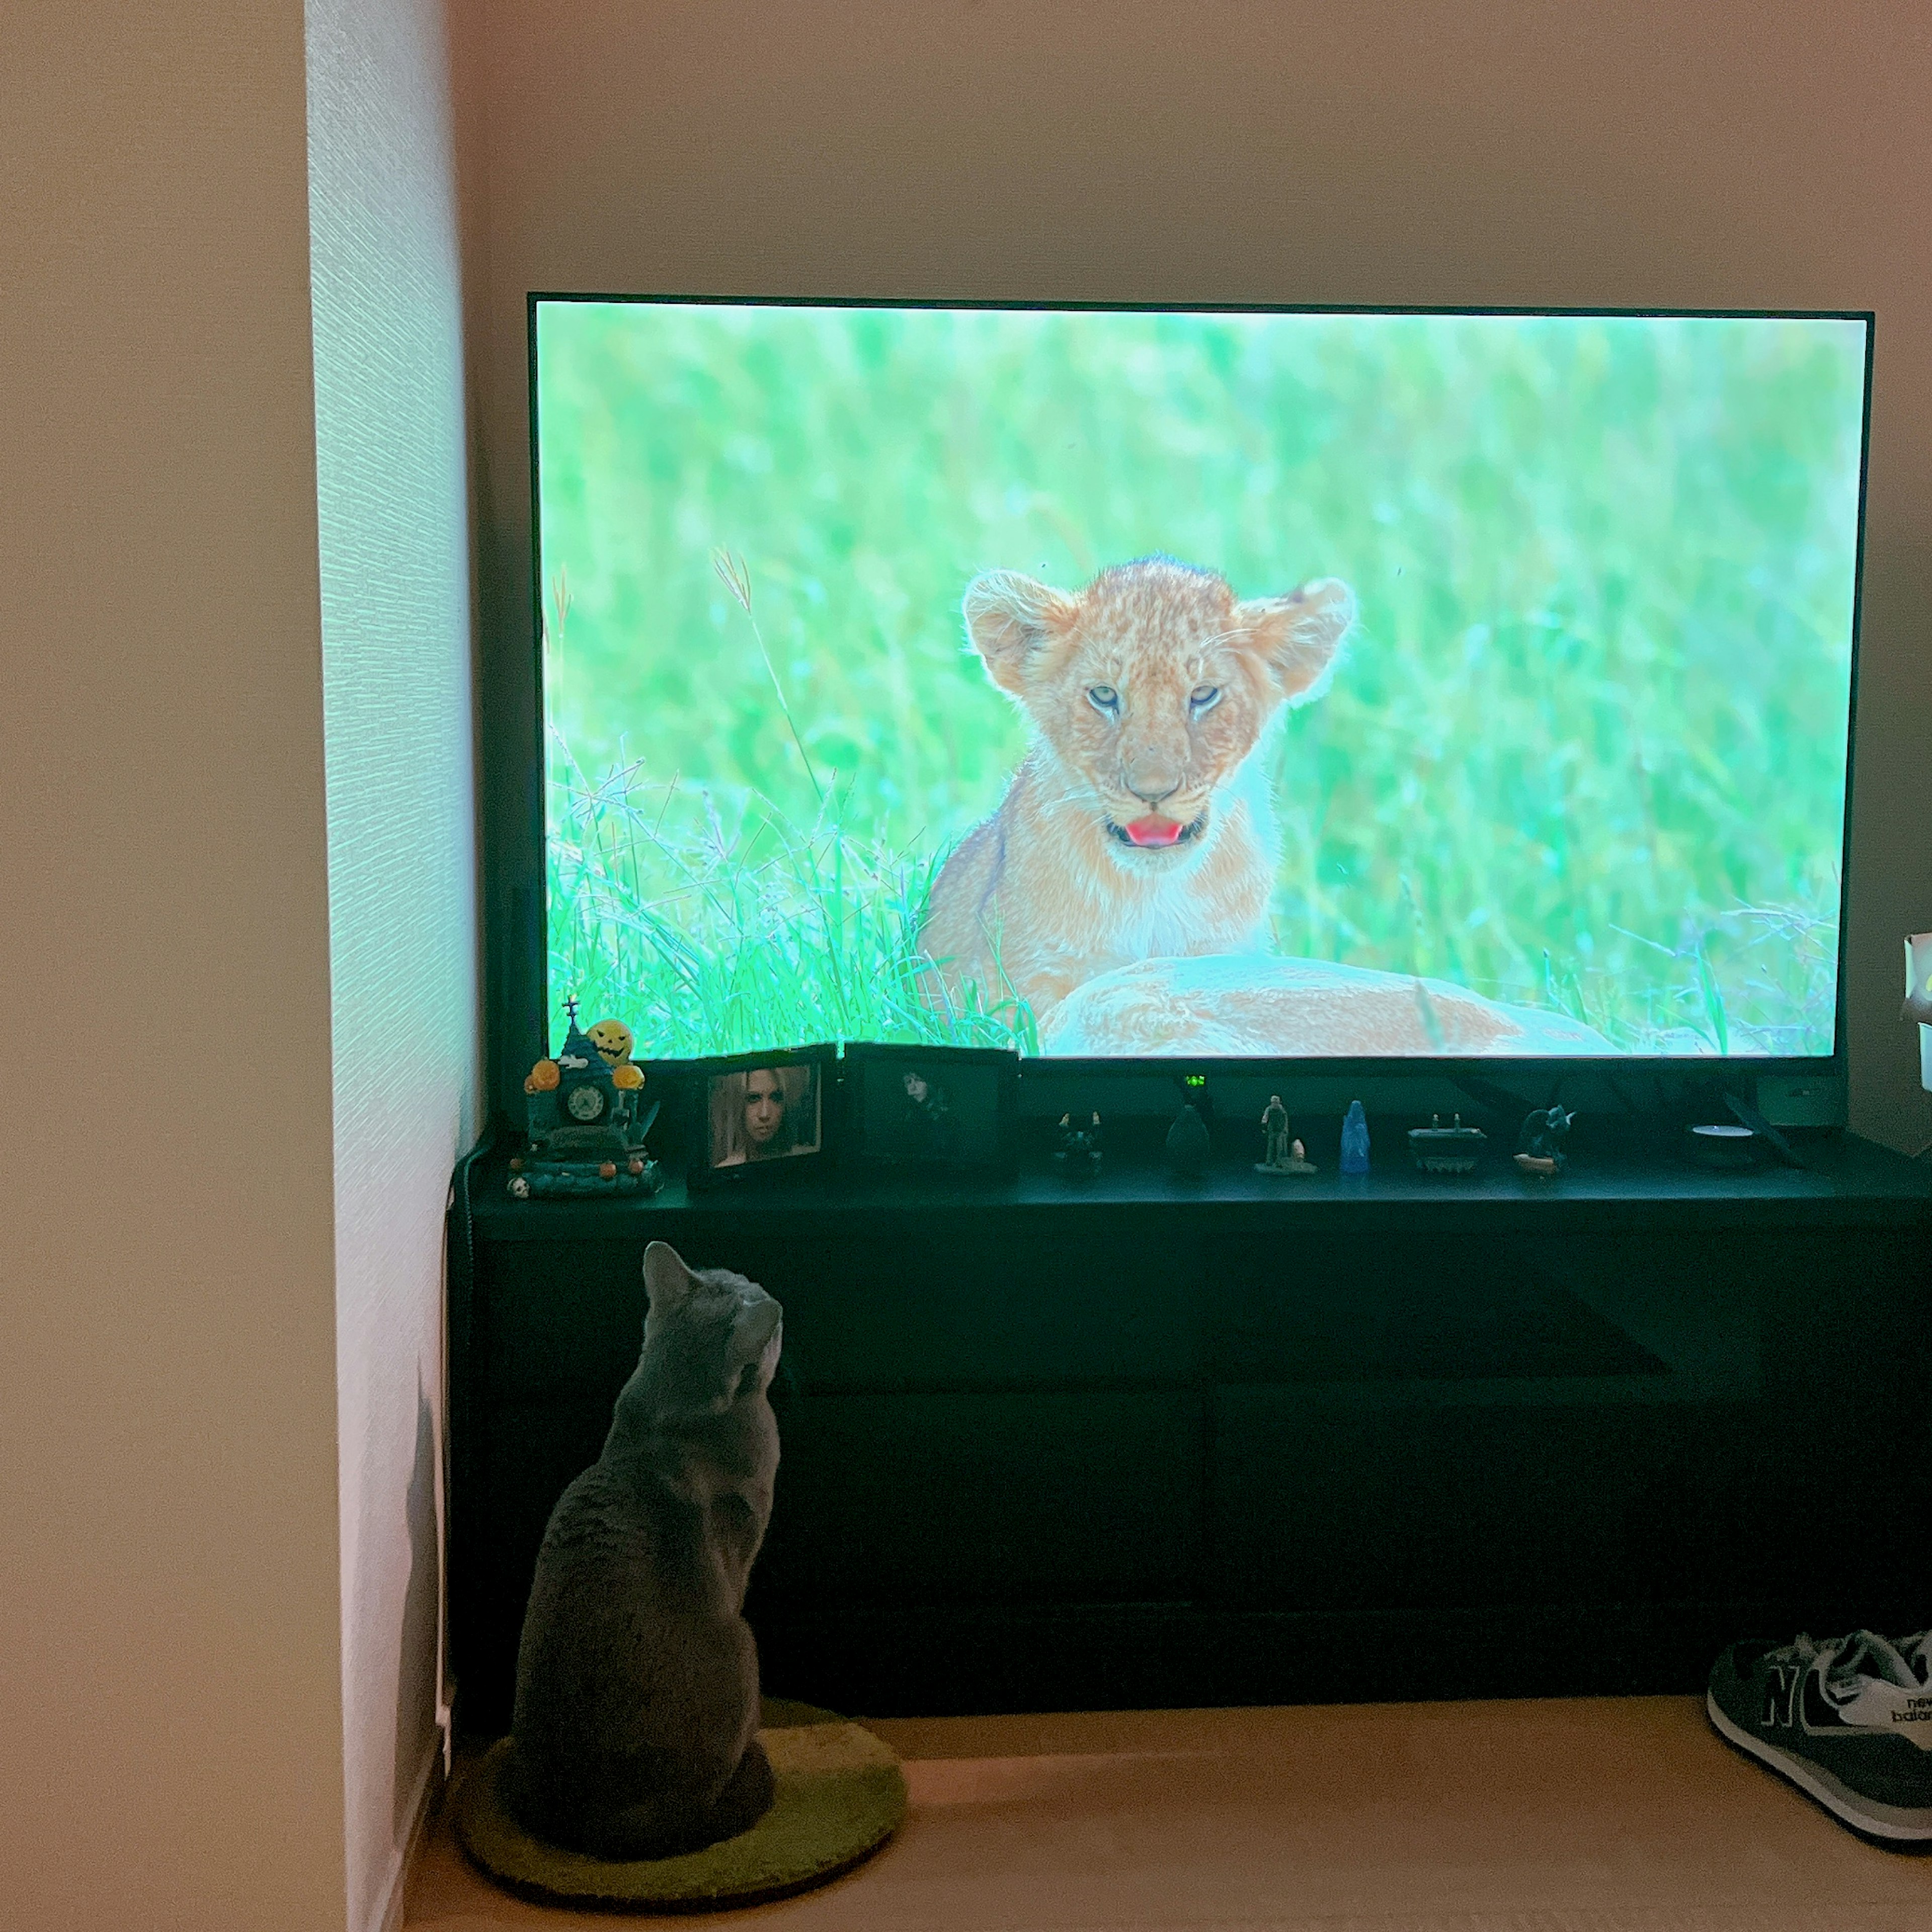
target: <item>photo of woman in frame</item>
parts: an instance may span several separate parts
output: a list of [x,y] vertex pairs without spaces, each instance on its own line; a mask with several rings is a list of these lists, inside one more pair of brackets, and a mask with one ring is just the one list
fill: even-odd
[[921,1067],[886,1070],[891,1101],[874,1138],[888,1159],[909,1162],[947,1161],[958,1157],[959,1141],[958,1124],[949,1089]]
[[752,1068],[712,1076],[708,1095],[708,1165],[715,1170],[818,1153],[821,1141],[819,1069],[808,1064]]

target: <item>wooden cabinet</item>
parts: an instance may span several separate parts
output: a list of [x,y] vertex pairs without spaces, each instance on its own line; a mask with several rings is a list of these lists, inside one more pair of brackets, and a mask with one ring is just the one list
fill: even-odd
[[1130,1158],[1077,1191],[1046,1175],[974,1188],[843,1180],[755,1196],[588,1204],[510,1202],[491,1161],[471,1168],[452,1228],[452,1636],[465,1724],[486,1732],[506,1725],[517,1635],[536,1551],[556,1495],[596,1454],[642,1335],[641,1251],[653,1237],[760,1280],[786,1304],[786,1386],[777,1393],[784,1449],[774,1517],[748,1604],[772,1690],[866,1714],[1692,1688],[1720,1642],[1747,1632],[1922,1624],[1932,1599],[1932,1407],[1927,1380],[1932,1184],[1912,1163],[1850,1138],[1817,1149],[1816,1170],[1708,1174],[1667,1162],[1600,1163],[1537,1187],[1506,1168],[1454,1182],[1396,1172],[1289,1186],[1228,1170],[1190,1190]]

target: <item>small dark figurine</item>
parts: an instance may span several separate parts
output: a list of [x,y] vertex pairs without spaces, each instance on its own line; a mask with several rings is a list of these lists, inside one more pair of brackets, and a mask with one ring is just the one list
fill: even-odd
[[1486,1136],[1480,1129],[1464,1126],[1459,1113],[1454,1115],[1451,1126],[1444,1126],[1438,1114],[1432,1115],[1430,1128],[1411,1130],[1408,1136],[1416,1166],[1422,1172],[1434,1174],[1465,1174],[1475,1170]]
[[1211,1145],[1207,1127],[1193,1104],[1184,1104],[1169,1129],[1166,1142],[1166,1156],[1171,1170],[1179,1177],[1190,1180],[1199,1178],[1206,1172]]
[[768,1524],[779,1444],[767,1394],[782,1352],[782,1306],[757,1285],[727,1270],[692,1271],[668,1244],[653,1241],[644,1256],[649,1305],[640,1363],[620,1394],[600,1460],[567,1488],[551,1514],[540,1552],[520,1642],[507,1798],[525,1828],[555,1844],[613,1861],[656,1858],[692,1851],[748,1829],[771,1805],[774,1778],[757,1734],[760,1704],[757,1648],[742,1610],[749,1572]]
[[1529,1113],[1522,1125],[1515,1161],[1519,1168],[1526,1173],[1548,1178],[1562,1172],[1568,1162],[1562,1144],[1576,1115],[1558,1106]]
[[658,1112],[658,1102],[644,1103],[644,1073],[631,1061],[634,1036],[621,1021],[605,1020],[581,1030],[574,997],[566,1002],[569,1025],[565,1044],[556,1056],[538,1060],[524,1082],[529,1151],[511,1160],[508,1191],[514,1198],[658,1191],[664,1184],[659,1165],[647,1152],[645,1138]]
[[1102,1162],[1102,1118],[1096,1112],[1091,1113],[1089,1124],[1083,1126],[1073,1124],[1070,1114],[1064,1114],[1058,1127],[1059,1145],[1053,1157],[1070,1178],[1089,1178],[1098,1173]]
[[1272,1095],[1260,1120],[1264,1138],[1264,1160],[1256,1163],[1256,1172],[1273,1175],[1300,1177],[1312,1174],[1316,1170],[1313,1164],[1306,1160],[1304,1142],[1292,1137],[1289,1117],[1279,1094]]

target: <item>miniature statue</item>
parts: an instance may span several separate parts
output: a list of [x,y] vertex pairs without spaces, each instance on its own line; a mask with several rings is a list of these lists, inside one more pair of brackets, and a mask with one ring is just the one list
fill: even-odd
[[1063,1114],[1058,1128],[1058,1147],[1053,1157],[1070,1178],[1088,1178],[1099,1173],[1102,1162],[1102,1118],[1095,1111],[1085,1126],[1074,1126],[1070,1114]]
[[1481,1129],[1463,1126],[1460,1114],[1454,1114],[1452,1126],[1444,1127],[1438,1114],[1432,1115],[1430,1128],[1410,1130],[1408,1138],[1416,1165],[1424,1172],[1438,1174],[1466,1174],[1474,1171],[1486,1136]]
[[1256,1172],[1281,1176],[1305,1176],[1316,1172],[1315,1166],[1306,1160],[1304,1144],[1299,1138],[1291,1138],[1289,1117],[1279,1094],[1271,1096],[1260,1121],[1264,1136],[1264,1155],[1262,1161],[1255,1164]]
[[1547,1178],[1561,1173],[1568,1161],[1562,1144],[1576,1115],[1557,1105],[1546,1110],[1534,1110],[1526,1117],[1521,1128],[1515,1163],[1523,1172]]
[[508,1192],[514,1197],[658,1192],[664,1183],[661,1168],[646,1148],[646,1137],[658,1112],[658,1104],[643,1105],[645,1074],[629,1060],[634,1036],[622,1022],[602,1021],[586,1033],[578,1026],[576,1000],[565,1002],[570,1027],[559,1054],[537,1061],[525,1082],[529,1152],[511,1160]]
[[1339,1170],[1342,1174],[1366,1174],[1370,1170],[1370,1142],[1368,1127],[1362,1103],[1359,1100],[1351,1102],[1341,1132]]
[[1205,1174],[1211,1144],[1207,1126],[1193,1104],[1184,1104],[1170,1128],[1166,1142],[1166,1155],[1171,1169],[1180,1178],[1196,1180]]

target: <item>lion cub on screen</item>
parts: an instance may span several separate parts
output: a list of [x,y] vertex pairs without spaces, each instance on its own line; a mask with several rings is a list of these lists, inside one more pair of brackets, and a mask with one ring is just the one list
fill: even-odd
[[1035,736],[999,808],[954,850],[935,880],[921,944],[951,1002],[975,982],[986,1006],[1018,995],[1042,1024],[1073,989],[1102,973],[1150,957],[1238,953],[1263,949],[1280,852],[1278,833],[1258,745],[1279,712],[1321,694],[1356,610],[1352,592],[1334,578],[1309,582],[1286,596],[1242,602],[1220,575],[1156,556],[1109,568],[1078,593],[1066,594],[1013,572],[991,572],[970,584],[962,604],[968,633],[992,680],[1028,713]]

